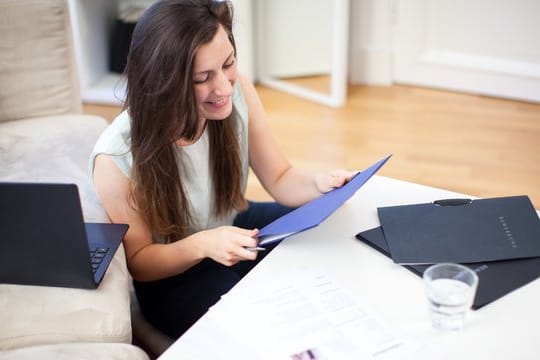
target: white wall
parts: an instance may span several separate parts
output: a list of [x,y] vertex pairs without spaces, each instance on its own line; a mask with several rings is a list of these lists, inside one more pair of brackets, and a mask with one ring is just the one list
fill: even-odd
[[[453,0],[451,1],[432,1],[426,2],[426,47],[446,51],[474,54],[511,60],[536,62],[540,64],[540,1],[536,0]],[[406,6],[406,2],[402,2],[402,6]]]
[[254,42],[254,23],[253,25],[254,11],[253,0],[232,0],[234,11],[234,18],[233,31],[235,38],[237,50],[239,71],[252,81],[255,79],[255,58]]
[[540,2],[535,0],[454,0],[450,1],[436,0],[353,0],[350,80],[354,83],[383,84],[399,83],[440,88],[529,101],[540,102],[540,27],[538,19],[540,12]]
[[[537,39],[540,32],[540,0],[400,0],[350,0],[349,82],[354,83],[385,85],[401,83],[444,88],[540,102],[540,43]],[[122,96],[122,85],[119,78],[107,72],[108,49],[107,36],[118,5],[123,6],[128,2],[146,3],[152,0],[68,0],[76,18],[72,19],[75,33],[77,57],[80,73],[83,101],[117,104]],[[257,78],[255,66],[255,0],[233,0],[235,11],[234,30],[237,42],[239,69],[252,80]],[[290,22],[278,25],[275,29],[281,31],[281,38],[300,39],[318,49],[319,55],[310,55],[296,62],[291,56],[295,51],[285,49],[280,59],[272,59],[270,63],[300,64],[301,69],[310,71],[322,67],[320,60],[329,61],[325,35],[317,33],[311,25],[305,24],[295,29]],[[314,19],[320,23],[330,21],[331,17],[322,10]],[[297,0],[288,4],[310,6],[318,1]],[[276,8],[277,0],[268,1],[264,4]]]
[[331,72],[332,51],[333,9],[332,1],[328,0],[277,0],[267,1],[258,1],[257,6],[262,6],[262,23],[257,28],[263,30],[261,38],[264,43],[266,58],[267,74],[274,77],[288,77],[327,74]]
[[394,20],[394,2],[391,0],[351,0],[350,22],[349,55],[349,81],[352,83],[363,83],[375,85],[389,85],[393,82],[392,75],[392,58],[393,54],[392,31],[392,24]]

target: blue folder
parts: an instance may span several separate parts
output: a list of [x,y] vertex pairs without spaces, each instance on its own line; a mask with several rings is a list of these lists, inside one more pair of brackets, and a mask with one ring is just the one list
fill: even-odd
[[260,241],[259,246],[266,246],[280,240],[297,233],[309,229],[318,225],[342,205],[348,199],[379,170],[392,155],[389,155],[362,171],[358,173],[347,183],[343,186],[327,193],[279,218],[261,229],[260,229],[258,237]]

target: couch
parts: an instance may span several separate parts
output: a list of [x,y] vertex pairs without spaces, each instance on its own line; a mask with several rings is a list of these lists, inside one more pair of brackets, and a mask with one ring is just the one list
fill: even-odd
[[[85,221],[102,222],[109,221],[95,193],[88,171],[88,156],[97,138],[108,123],[101,117],[82,114],[69,17],[68,0],[1,0],[0,5],[0,181],[65,182],[78,184]],[[132,334],[130,288],[131,280],[127,269],[124,251],[121,245],[100,286],[93,290],[0,284],[0,359],[149,359],[148,355],[139,347],[132,344]],[[16,241],[16,239],[0,239],[0,241]]]

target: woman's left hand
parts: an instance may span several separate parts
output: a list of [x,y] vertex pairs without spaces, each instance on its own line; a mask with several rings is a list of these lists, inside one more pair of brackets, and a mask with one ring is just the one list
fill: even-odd
[[314,179],[317,190],[322,193],[326,193],[334,189],[341,187],[349,181],[356,173],[346,170],[341,169],[337,169],[331,171],[327,173],[320,173],[315,175]]

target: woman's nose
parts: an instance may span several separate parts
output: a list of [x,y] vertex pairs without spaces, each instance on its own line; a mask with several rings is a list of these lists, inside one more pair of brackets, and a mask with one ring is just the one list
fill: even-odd
[[217,74],[219,75],[215,77],[215,87],[214,91],[216,95],[223,96],[227,96],[232,94],[233,87],[232,82],[228,75],[224,72],[220,72]]

